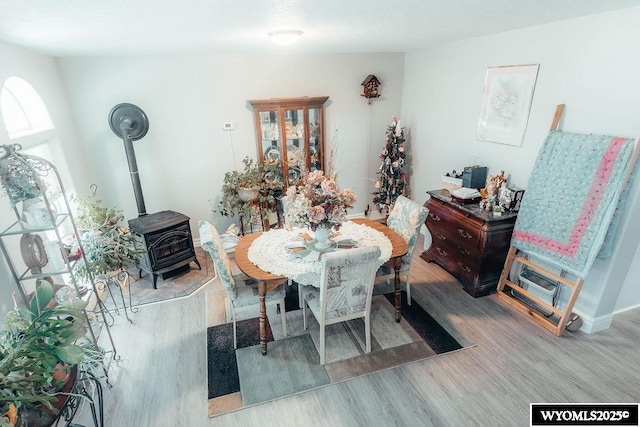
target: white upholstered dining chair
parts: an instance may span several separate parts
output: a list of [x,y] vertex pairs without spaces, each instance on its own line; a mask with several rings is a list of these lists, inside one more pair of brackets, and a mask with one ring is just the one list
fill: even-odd
[[[408,305],[411,305],[410,272],[410,267],[413,251],[419,235],[420,229],[427,217],[429,210],[425,207],[401,195],[396,200],[387,220],[387,225],[403,237],[409,247],[408,251],[402,258],[402,263],[400,271],[400,278],[405,284]],[[375,280],[376,284],[385,282],[388,283],[395,279],[395,273],[392,267],[382,266],[377,272]]]
[[[284,223],[285,227],[296,227],[305,228],[305,224],[299,224],[291,221],[287,213],[288,211],[288,203],[285,197],[280,199],[282,207],[284,219]],[[302,294],[302,287],[299,283],[297,286],[299,307],[302,308],[303,303]],[[290,286],[293,284],[293,280],[289,279],[287,285]]]
[[381,253],[378,247],[370,246],[332,252],[323,254],[321,260],[322,267],[319,289],[311,286],[304,286],[302,290],[303,294],[303,326],[307,330],[307,307],[311,311],[319,323],[320,343],[319,355],[321,365],[325,365],[326,345],[325,328],[329,325],[357,318],[364,318],[365,328],[366,352],[371,352],[371,340],[370,321],[371,303],[374,280],[379,258]]
[[[233,321],[234,348],[237,348],[236,327],[236,321],[242,319],[245,312],[252,313],[250,317],[256,317],[255,313],[259,306],[259,299],[257,286],[252,286],[246,283],[250,278],[244,275],[233,276],[229,257],[225,252],[219,235],[216,229],[206,221],[199,221],[200,246],[209,253],[212,258],[216,271],[221,280],[227,294],[225,299],[226,317],[227,322]],[[283,283],[265,296],[267,309],[279,305],[284,338],[287,336],[287,329],[285,307],[285,287]]]

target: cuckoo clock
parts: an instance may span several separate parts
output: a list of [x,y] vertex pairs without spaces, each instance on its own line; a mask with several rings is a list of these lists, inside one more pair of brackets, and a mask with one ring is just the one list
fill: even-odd
[[363,89],[363,94],[360,95],[367,98],[369,104],[371,103],[371,99],[379,97],[380,95],[378,91],[378,87],[380,84],[380,82],[375,75],[368,75],[362,83]]

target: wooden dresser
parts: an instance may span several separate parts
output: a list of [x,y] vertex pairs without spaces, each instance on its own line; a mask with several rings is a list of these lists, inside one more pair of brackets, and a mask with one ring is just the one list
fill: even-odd
[[427,261],[434,261],[462,282],[465,292],[475,297],[487,295],[496,288],[510,244],[511,237],[517,214],[506,212],[498,216],[480,209],[479,204],[462,204],[451,200],[446,190],[437,190],[427,192],[431,196],[424,205],[429,209],[429,214],[425,223],[430,233],[432,242],[430,247],[420,256]]

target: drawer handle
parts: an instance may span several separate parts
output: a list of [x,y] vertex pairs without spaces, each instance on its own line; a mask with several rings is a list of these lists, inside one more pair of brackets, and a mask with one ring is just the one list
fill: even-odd
[[461,247],[458,248],[463,255],[470,255],[471,253],[471,252],[463,248],[459,248]]
[[462,229],[458,229],[458,233],[464,238],[471,239],[473,236],[464,230]]
[[441,218],[434,214],[429,214],[429,216],[430,216],[432,220],[437,222],[441,221]]
[[436,237],[441,240],[447,240],[447,239],[444,235],[437,233],[436,232]]
[[460,269],[468,273],[471,272],[471,269],[467,266],[459,262],[458,263]]
[[440,255],[445,257],[448,256],[447,252],[443,250],[438,247],[436,247],[436,250]]

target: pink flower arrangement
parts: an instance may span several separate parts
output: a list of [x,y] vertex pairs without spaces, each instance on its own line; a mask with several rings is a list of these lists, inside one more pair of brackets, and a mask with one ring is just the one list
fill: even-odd
[[302,179],[302,184],[298,186],[290,186],[284,198],[287,208],[285,213],[290,223],[309,226],[313,232],[320,226],[338,229],[346,219],[347,209],[353,208],[357,197],[351,189],[339,190],[335,175],[324,175],[324,171],[315,171],[305,175]]

